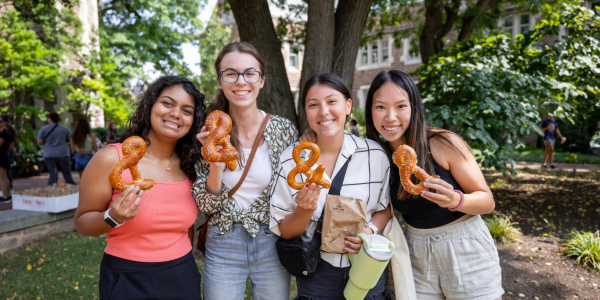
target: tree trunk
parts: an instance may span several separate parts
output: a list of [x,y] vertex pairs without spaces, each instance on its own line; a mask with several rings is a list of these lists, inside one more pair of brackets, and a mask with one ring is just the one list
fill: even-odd
[[[425,0],[425,22],[419,40],[419,46],[422,62],[425,63],[433,56],[440,52],[444,46],[443,40],[453,27],[458,17],[458,11],[462,0],[452,0],[450,4],[435,0]],[[446,13],[444,19],[444,12]]]
[[335,45],[333,63],[333,72],[340,76],[352,91],[353,79],[358,51],[373,0],[339,0],[335,15]]
[[502,0],[479,0],[473,8],[468,9],[465,13],[466,17],[463,17],[462,26],[461,30],[458,36],[458,41],[463,40],[470,39],[473,32],[475,30],[478,19],[478,17],[483,15],[489,12],[489,10],[499,4]]
[[294,106],[293,98],[288,80],[280,44],[278,40],[269,8],[268,0],[228,0],[239,30],[240,40],[251,43],[261,54],[265,62],[265,68],[264,72],[266,77],[265,84],[258,97],[258,107],[270,113],[278,115],[287,118],[297,126],[297,119]]
[[331,72],[333,61],[334,48],[335,26],[335,0],[310,0],[308,4],[308,17],[306,27],[306,35],[304,55],[300,84],[298,107],[298,122],[301,135],[308,126],[308,124],[302,103],[302,98],[303,88],[308,79],[314,75],[326,72]]

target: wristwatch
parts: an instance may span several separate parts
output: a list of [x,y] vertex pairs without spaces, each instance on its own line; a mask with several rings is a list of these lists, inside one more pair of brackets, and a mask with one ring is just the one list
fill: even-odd
[[109,213],[110,209],[108,209],[104,214],[104,220],[111,228],[115,228],[120,226],[124,224],[126,222],[119,223],[111,217]]
[[367,227],[373,230],[374,234],[379,234],[380,232],[378,228],[371,222],[368,223],[364,226]]

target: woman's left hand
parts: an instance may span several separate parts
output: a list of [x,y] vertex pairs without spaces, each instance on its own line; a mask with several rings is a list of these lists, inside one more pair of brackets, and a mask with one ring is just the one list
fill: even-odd
[[421,195],[422,197],[431,201],[437,204],[441,207],[448,207],[453,208],[458,206],[460,202],[460,195],[454,191],[453,186],[441,179],[431,177],[422,184],[429,189],[433,189],[437,192],[431,192],[427,190],[424,190]]
[[[345,245],[347,246],[343,249],[349,253],[358,254],[359,251],[363,244],[363,240],[362,239],[358,237],[346,236],[345,241]],[[362,232],[368,235],[374,234],[373,233],[372,229],[366,227],[364,228],[363,228]]]

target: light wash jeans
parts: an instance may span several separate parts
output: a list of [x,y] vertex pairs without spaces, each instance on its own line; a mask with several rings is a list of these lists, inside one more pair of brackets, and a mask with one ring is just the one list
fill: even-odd
[[280,263],[276,250],[275,243],[279,237],[271,232],[266,224],[260,224],[260,229],[256,238],[249,235],[240,222],[235,222],[232,231],[223,235],[220,234],[218,225],[208,226],[204,264],[203,287],[204,300],[213,300],[244,299],[247,279],[251,279],[253,300],[289,300],[290,275]]

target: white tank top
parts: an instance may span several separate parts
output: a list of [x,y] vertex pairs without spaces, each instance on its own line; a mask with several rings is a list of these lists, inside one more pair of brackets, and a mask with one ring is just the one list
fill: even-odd
[[[253,161],[244,182],[234,195],[233,198],[238,208],[247,209],[254,203],[260,195],[267,187],[271,180],[271,176],[272,168],[268,144],[265,140],[263,144],[258,147]],[[239,166],[233,171],[226,170],[222,176],[222,180],[229,189],[233,188],[239,181],[242,175],[244,168],[242,168]],[[244,166],[246,166],[247,159],[250,155],[251,149],[242,148],[244,153],[243,160]]]

